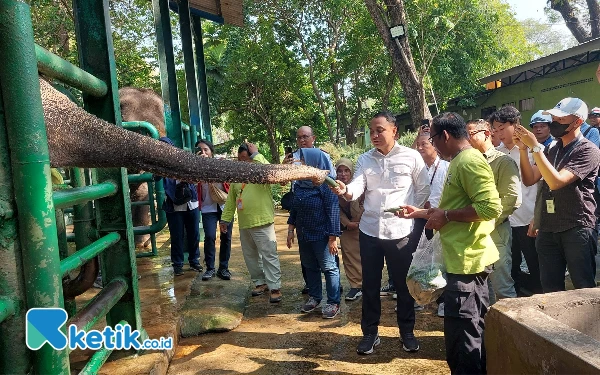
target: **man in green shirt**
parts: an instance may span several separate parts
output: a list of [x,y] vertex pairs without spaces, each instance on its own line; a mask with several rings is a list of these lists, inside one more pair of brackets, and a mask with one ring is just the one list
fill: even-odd
[[508,218],[521,204],[521,187],[519,170],[515,161],[509,156],[494,148],[491,139],[491,124],[482,119],[467,122],[467,128],[470,144],[482,153],[491,167],[502,206],[502,213],[495,223],[495,227],[491,234],[493,240],[499,252],[500,259],[494,263],[493,272],[489,275],[490,295],[490,304],[494,303],[497,299],[517,297],[514,282],[511,275],[512,261],[511,249],[512,235],[511,227]]
[[[244,259],[255,287],[252,292],[252,296],[261,295],[270,290],[270,303],[277,303],[281,301],[282,295],[280,290],[281,284],[281,274],[279,258],[277,252],[277,243],[274,224],[274,209],[272,197],[271,185],[265,184],[249,184],[235,183],[230,186],[228,197],[224,207],[220,224],[221,231],[226,233],[228,225],[234,220],[234,214],[237,209],[240,232],[240,240]],[[257,147],[251,143],[244,143],[238,150],[238,160],[263,164],[270,164],[258,151]]]
[[442,244],[443,257],[447,272],[447,284],[443,297],[445,305],[444,330],[447,362],[452,374],[482,374],[486,373],[485,352],[483,340],[484,318],[489,306],[487,278],[491,270],[491,265],[499,259],[498,252],[490,235],[495,226],[495,221],[502,213],[502,207],[494,181],[493,172],[482,154],[470,145],[465,122],[459,114],[446,112],[435,117],[432,122],[430,140],[443,158],[451,160],[439,208],[421,209],[411,206],[405,206],[396,214],[401,217],[428,219],[425,228],[439,230]]

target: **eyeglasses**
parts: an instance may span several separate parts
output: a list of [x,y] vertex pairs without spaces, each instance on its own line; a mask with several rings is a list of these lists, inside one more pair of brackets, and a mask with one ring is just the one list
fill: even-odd
[[442,134],[442,131],[439,132],[433,135],[429,138],[429,141],[432,145],[433,143],[434,138]]
[[297,140],[299,141],[311,139],[310,138],[314,136],[312,135],[304,135],[300,136],[297,136],[296,139]]
[[484,129],[479,129],[481,130],[472,131],[474,132],[469,132],[469,136],[472,137],[478,133],[487,131]]
[[587,116],[590,117],[596,117],[596,118],[600,117],[600,114],[596,113],[591,113]]

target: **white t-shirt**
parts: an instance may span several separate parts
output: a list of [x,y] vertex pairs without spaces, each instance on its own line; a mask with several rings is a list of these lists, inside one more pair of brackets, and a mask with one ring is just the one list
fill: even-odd
[[430,191],[429,201],[432,207],[438,208],[444,186],[445,179],[449,165],[449,162],[442,160],[438,155],[431,167],[427,167],[428,171],[428,176],[430,183]]

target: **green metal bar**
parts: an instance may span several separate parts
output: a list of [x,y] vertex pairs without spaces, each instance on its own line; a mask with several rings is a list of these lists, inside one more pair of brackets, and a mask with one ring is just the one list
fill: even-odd
[[122,122],[123,128],[134,131],[137,130],[144,130],[148,132],[151,137],[155,139],[159,139],[160,137],[159,133],[155,126],[148,122],[142,121],[132,121],[128,122]]
[[165,124],[167,135],[173,142],[176,147],[183,148],[183,141],[181,127],[181,119],[176,76],[174,53],[168,1],[164,0],[152,0],[153,9],[159,59],[160,77],[163,102],[164,102]]
[[[150,201],[150,211],[151,221],[153,225],[157,223],[156,209],[155,202],[155,195],[154,188],[155,184],[163,184],[163,181],[158,181],[154,184],[150,183],[148,185],[148,190]],[[157,255],[156,237],[155,233],[150,233],[151,241],[151,247],[153,255]],[[162,213],[162,207],[159,207],[159,209]]]
[[[59,277],[60,261],[54,207],[52,199],[52,191],[48,145],[39,84],[30,8],[26,2],[11,0],[0,0],[0,54],[2,61],[0,68],[0,81],[7,128],[8,140],[10,145],[15,199],[18,213],[20,243],[28,308],[41,307],[63,307],[63,295]],[[60,374],[69,373],[69,361],[66,349],[58,352],[49,345],[44,345],[41,349],[33,353],[35,359],[33,371],[37,373],[50,374]]]
[[161,208],[165,199],[164,185],[162,180],[155,182],[154,188],[156,193],[156,197],[157,207],[159,207],[158,216],[158,221],[149,226],[143,226],[135,227],[133,231],[135,235],[150,234],[159,232],[164,228],[167,223],[166,214]]
[[96,241],[61,261],[60,273],[64,276],[73,270],[79,267],[119,241],[121,236],[117,233],[110,233]]
[[[60,257],[61,261],[69,256],[68,247],[66,228],[64,216],[64,211],[56,208],[56,218]],[[76,313],[76,304],[74,298],[69,298],[65,295],[64,305],[69,317],[72,316]],[[63,281],[64,281],[69,279],[68,275],[63,274]]]
[[[115,195],[95,201],[97,230],[101,235],[116,231],[121,237],[120,241],[111,247],[110,251],[100,253],[100,262],[103,281],[105,285],[114,279],[126,280],[127,286],[125,295],[106,316],[107,323],[111,325],[123,320],[128,321],[134,330],[142,327],[133,231],[127,175],[125,168],[96,169],[95,182],[115,181],[119,189]],[[85,94],[83,97],[86,110],[102,119],[121,127],[121,119],[116,70],[109,10],[109,0],[74,0],[73,4],[77,42],[79,50],[80,67],[107,83],[108,93],[104,98],[95,98]]]
[[67,322],[66,326],[73,324],[80,330],[88,331],[99,321],[104,318],[125,294],[127,290],[127,283],[125,279],[121,278],[116,278],[112,280],[84,307],[72,318]]
[[8,318],[15,314],[16,311],[14,302],[11,299],[7,298],[0,298],[0,323],[1,323]]
[[149,182],[153,182],[154,178],[152,173],[145,173],[141,174],[129,174],[128,177],[128,182],[131,184],[136,183]]
[[[90,359],[83,369],[79,373],[79,375],[94,375],[98,373],[100,369],[109,357],[113,350],[114,349],[110,349],[102,348],[95,353]],[[125,321],[120,321],[118,324],[124,325],[129,324]]]
[[178,8],[179,12],[179,19],[184,66],[185,73],[190,125],[191,129],[189,143],[190,148],[193,148],[197,140],[197,130],[201,129],[200,112],[194,59],[194,52],[192,42],[191,19],[188,0],[179,0]]
[[193,33],[195,42],[197,74],[197,84],[199,92],[200,102],[201,120],[200,137],[208,140],[212,142],[212,135],[210,115],[207,84],[205,61],[201,18],[197,16],[192,16]]
[[105,182],[99,184],[54,192],[53,196],[55,207],[59,209],[62,208],[70,207],[90,201],[114,195],[119,190],[116,184],[112,182]]
[[106,83],[67,61],[52,53],[40,46],[36,44],[35,49],[37,60],[37,64],[39,72],[45,75],[59,80],[88,94],[98,97],[105,96],[108,90]]

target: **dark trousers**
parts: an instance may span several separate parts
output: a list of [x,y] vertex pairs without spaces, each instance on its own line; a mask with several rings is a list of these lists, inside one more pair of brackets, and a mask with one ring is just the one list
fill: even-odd
[[174,213],[166,213],[171,240],[171,260],[174,268],[182,268],[184,261],[184,231],[187,239],[185,249],[188,253],[188,260],[191,265],[199,265],[199,208],[193,210],[173,212]]
[[[515,284],[515,289],[518,295],[522,295],[519,288],[523,287],[535,294],[543,293],[540,278],[540,268],[538,260],[538,254],[536,248],[536,238],[527,236],[528,226],[521,226],[519,227],[512,227],[512,243],[511,247],[512,259],[512,266],[511,275]],[[522,254],[524,256],[530,273],[529,277],[525,279],[521,274],[520,266],[522,261]]]
[[[216,247],[216,234],[219,222],[222,212],[219,206],[218,208],[218,212],[208,213],[202,213],[202,219],[205,236],[204,246],[205,260],[207,270],[215,269]],[[219,270],[227,270],[231,252],[231,241],[233,222],[231,222],[228,227],[228,232],[226,233],[220,232]]]
[[361,231],[359,235],[361,262],[363,273],[362,296],[362,313],[361,326],[363,334],[377,333],[380,320],[381,310],[380,290],[384,258],[391,273],[396,289],[397,297],[397,321],[401,333],[408,333],[413,331],[415,322],[414,301],[409,292],[406,283],[406,277],[412,258],[412,252],[408,247],[409,237],[392,240],[386,240],[366,235]]
[[596,287],[595,279],[596,271],[595,256],[597,252],[597,233],[595,229],[583,226],[579,226],[563,232],[555,233],[539,231],[536,242],[539,258],[541,282],[544,293],[560,291],[565,291],[565,270],[568,266],[570,277],[576,289]]
[[[409,236],[409,240],[408,247],[410,252],[413,254],[417,247],[425,227],[427,220],[425,219],[414,219],[413,229]],[[393,290],[395,287],[393,279],[392,272],[389,266],[387,267],[388,275],[388,284]],[[429,238],[433,237],[433,233],[431,230],[431,236],[427,237]]]
[[484,317],[489,307],[489,297],[487,279],[492,267],[487,267],[485,272],[472,275],[447,274],[447,285],[443,295],[445,305],[444,328],[444,334],[446,350],[446,359],[452,374],[486,374],[486,360],[484,344]]

